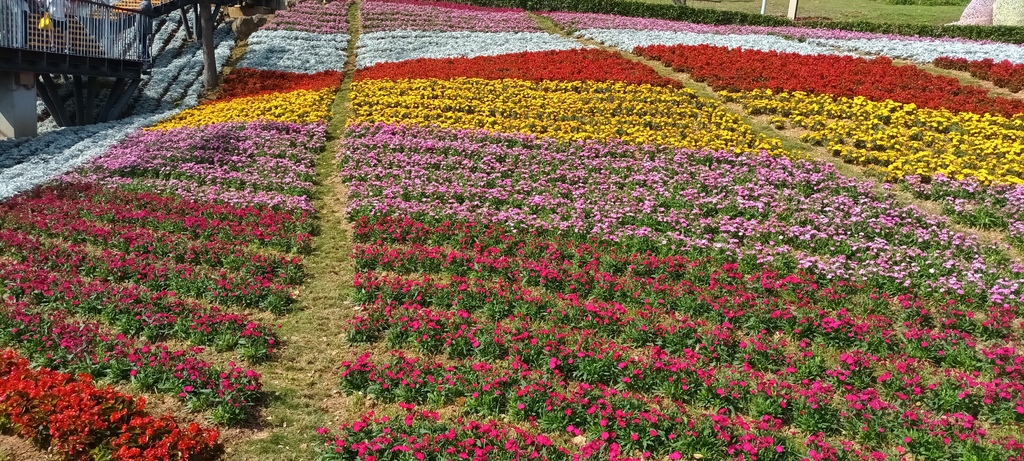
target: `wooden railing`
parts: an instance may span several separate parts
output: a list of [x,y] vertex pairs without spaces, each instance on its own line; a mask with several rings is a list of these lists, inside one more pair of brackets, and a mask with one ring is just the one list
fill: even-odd
[[[152,33],[152,18],[137,9],[120,7],[84,0],[51,0],[49,8],[42,8],[33,0],[0,0],[0,47],[64,54],[72,56],[91,57],[135,61],[149,61],[149,43]],[[48,12],[53,27],[40,29],[40,21]]]

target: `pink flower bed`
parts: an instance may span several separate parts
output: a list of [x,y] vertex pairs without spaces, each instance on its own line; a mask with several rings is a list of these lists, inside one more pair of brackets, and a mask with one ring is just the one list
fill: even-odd
[[444,2],[435,2],[408,0],[396,1],[369,1],[364,4],[362,10],[363,32],[378,32],[396,30],[439,31],[512,32],[530,32],[543,30],[523,11],[512,9],[484,8]]

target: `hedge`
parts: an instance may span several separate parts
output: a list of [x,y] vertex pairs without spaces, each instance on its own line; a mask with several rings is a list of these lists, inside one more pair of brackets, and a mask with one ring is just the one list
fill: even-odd
[[624,16],[654,18],[717,25],[792,26],[914,36],[942,38],[962,38],[976,40],[986,40],[1018,44],[1024,43],[1024,27],[1002,26],[955,26],[881,23],[862,21],[831,21],[817,20],[794,22],[784,18],[756,14],[663,4],[651,4],[625,0],[454,0],[458,2],[480,6],[519,8],[531,11],[564,11],[609,14]]

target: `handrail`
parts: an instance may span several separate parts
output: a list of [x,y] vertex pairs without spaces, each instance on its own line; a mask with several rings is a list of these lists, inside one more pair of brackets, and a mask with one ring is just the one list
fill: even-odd
[[[91,57],[130,61],[146,62],[150,60],[149,46],[152,33],[152,16],[139,10],[119,7],[89,0],[46,0],[42,5],[35,0],[0,0],[0,47],[62,54],[72,56]],[[39,28],[40,20],[48,12],[53,27],[45,29]]]

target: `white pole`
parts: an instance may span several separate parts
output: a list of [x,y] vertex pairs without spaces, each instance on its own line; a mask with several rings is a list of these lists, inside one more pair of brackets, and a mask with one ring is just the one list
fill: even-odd
[[762,3],[760,13],[762,15],[764,15],[766,11],[766,6],[767,0],[762,0]]
[[788,18],[794,21],[796,20],[797,14],[798,0],[790,0],[789,8],[788,13]]

